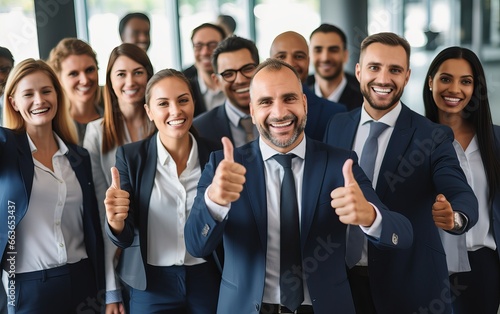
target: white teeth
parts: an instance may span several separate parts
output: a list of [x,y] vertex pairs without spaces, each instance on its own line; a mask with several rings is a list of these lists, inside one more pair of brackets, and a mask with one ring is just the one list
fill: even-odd
[[458,98],[444,97],[444,100],[450,102],[458,102],[461,100]]
[[169,125],[176,126],[182,124],[187,120],[185,119],[179,119],[181,120],[177,120],[169,121],[168,123]]
[[390,93],[392,89],[388,88],[381,88],[373,87],[373,90],[377,93],[381,93],[386,94]]
[[280,123],[276,123],[270,124],[274,127],[278,127],[277,128],[281,127],[285,127],[286,126],[291,125],[292,121],[286,121],[288,122]]
[[247,88],[243,88],[235,90],[236,93],[242,93],[247,92],[249,91],[249,87],[245,87]]
[[127,95],[132,95],[134,94],[139,90],[135,89],[133,90],[123,90],[123,93]]
[[86,92],[90,90],[90,87],[77,87],[78,92],[79,91]]
[[40,109],[32,110],[31,113],[34,114],[38,114],[46,112],[50,109],[46,108],[42,108],[44,109]]

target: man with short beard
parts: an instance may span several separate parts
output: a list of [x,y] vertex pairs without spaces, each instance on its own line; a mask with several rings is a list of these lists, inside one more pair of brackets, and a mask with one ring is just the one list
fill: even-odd
[[[335,148],[310,138],[304,134],[308,101],[303,93],[301,79],[292,65],[276,59],[267,59],[257,68],[250,84],[250,111],[253,123],[257,125],[260,135],[259,139],[235,149],[227,138],[223,138],[224,151],[212,153],[198,184],[198,192],[185,228],[186,249],[194,256],[205,256],[222,242],[226,251],[217,313],[314,313],[319,314],[342,313],[350,314],[354,312],[345,266],[345,242],[346,224],[355,224],[376,247],[388,249],[403,249],[411,247],[412,233],[410,222],[401,215],[387,210],[379,200],[369,181],[358,165],[355,153]],[[392,241],[395,236],[400,241]]]
[[347,47],[347,39],[345,33],[339,28],[333,25],[327,24],[322,24],[310,34],[310,55],[315,69],[315,73],[307,78],[307,86],[314,91],[317,96],[325,98],[331,101],[341,103],[346,105],[348,111],[360,107],[363,101],[362,95],[360,92],[359,83],[354,75],[344,72],[344,66],[348,61],[349,53]]
[[[404,215],[412,222],[414,234],[413,245],[409,250],[394,251],[380,250],[367,241],[347,246],[347,250],[356,249],[361,252],[348,271],[350,285],[357,313],[433,313],[439,306],[439,312],[450,314],[453,293],[459,293],[463,286],[450,287],[445,254],[441,241],[438,227],[452,234],[462,234],[472,227],[478,220],[478,203],[459,164],[453,145],[454,134],[450,128],[434,123],[406,107],[400,100],[410,76],[410,45],[404,38],[392,33],[380,33],[369,36],[362,42],[359,62],[356,66],[356,73],[364,98],[363,106],[350,112],[336,115],[330,121],[325,134],[325,143],[345,149],[353,149],[360,157],[360,165],[372,181],[373,186],[382,201],[390,210]],[[382,131],[375,138],[372,131],[377,129]],[[374,147],[367,143],[377,143]]]

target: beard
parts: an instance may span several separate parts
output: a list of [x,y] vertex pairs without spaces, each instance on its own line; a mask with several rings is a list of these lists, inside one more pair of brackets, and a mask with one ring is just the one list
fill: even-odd
[[[261,136],[265,139],[272,143],[275,147],[285,148],[290,146],[296,142],[299,137],[304,131],[307,120],[307,116],[306,115],[299,121],[297,116],[293,115],[294,114],[290,114],[280,119],[266,119],[266,125],[257,124],[257,127]],[[295,127],[291,136],[289,139],[281,140],[277,138],[273,137],[269,129],[268,125],[272,123],[277,123],[282,122],[287,120],[291,120],[295,121]]]
[[[364,97],[370,106],[374,109],[382,111],[388,110],[398,103],[401,98],[404,89],[396,90],[395,86],[389,85],[382,85],[368,84],[361,87],[361,92]],[[388,103],[377,103],[371,96],[372,89],[371,91],[372,86],[375,86],[383,88],[389,88],[393,89],[392,93],[395,93]]]
[[327,81],[329,81],[333,80],[337,78],[343,74],[343,65],[336,64],[332,64],[337,66],[332,74],[328,75],[322,75],[321,72],[316,69],[316,73],[323,79]]

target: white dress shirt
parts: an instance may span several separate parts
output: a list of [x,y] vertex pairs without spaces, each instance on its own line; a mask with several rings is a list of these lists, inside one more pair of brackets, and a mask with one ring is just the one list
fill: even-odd
[[195,258],[186,251],[184,236],[184,226],[193,204],[197,189],[197,184],[201,175],[197,143],[194,137],[190,134],[193,143],[186,167],[178,177],[176,163],[161,142],[160,137],[156,133],[157,149],[157,161],[155,178],[149,205],[148,222],[148,249],[147,260],[148,264],[156,266],[189,265],[196,265],[206,261],[201,258]]
[[223,104],[226,98],[222,90],[213,90],[208,88],[205,83],[201,75],[197,75],[198,83],[202,96],[203,96],[206,107],[207,112],[208,111],[218,106]]
[[319,85],[318,82],[315,82],[314,87],[315,93],[318,97],[325,98],[333,102],[337,102],[338,103],[341,96],[344,90],[347,85],[347,80],[345,76],[346,75],[344,75],[341,82],[340,83],[337,87],[328,97],[324,97],[322,93]]
[[[229,120],[229,124],[235,147],[241,146],[247,143],[246,140],[246,133],[242,126],[240,126],[239,122],[241,118],[249,117],[249,115],[245,113],[240,110],[235,106],[228,101],[230,100],[226,100],[225,104],[226,113]],[[256,127],[254,125],[254,135],[256,139],[259,135]]]
[[[16,249],[18,253],[16,264],[16,273],[23,273],[48,269],[64,265],[68,263],[75,263],[88,257],[84,243],[83,220],[83,196],[80,184],[68,159],[65,155],[69,150],[61,139],[54,133],[59,148],[52,158],[53,171],[48,168],[34,158],[34,174],[31,194],[27,212],[16,228]],[[27,135],[32,154],[38,151],[30,137]]]
[[461,167],[465,174],[468,183],[472,189],[478,201],[479,218],[477,222],[466,234],[466,243],[468,251],[473,251],[485,247],[495,250],[496,245],[490,224],[491,210],[491,205],[488,201],[488,188],[486,175],[483,162],[481,156],[478,145],[477,135],[475,135],[465,151],[456,139],[453,143]]

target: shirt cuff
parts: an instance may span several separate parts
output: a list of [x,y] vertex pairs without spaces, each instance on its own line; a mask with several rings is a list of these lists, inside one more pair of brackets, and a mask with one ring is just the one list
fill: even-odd
[[122,290],[118,289],[119,290],[114,290],[106,291],[106,304],[117,303],[121,303],[122,301]]
[[208,209],[211,215],[216,221],[221,222],[227,217],[228,211],[229,213],[231,203],[225,206],[220,205],[212,201],[208,196],[208,191],[210,187],[210,185],[206,190],[204,195],[204,199]]
[[364,233],[372,237],[378,239],[376,240],[380,239],[381,234],[382,230],[382,215],[381,215],[379,210],[378,209],[374,204],[370,203],[374,209],[376,214],[375,220],[374,221],[370,227],[359,226]]

